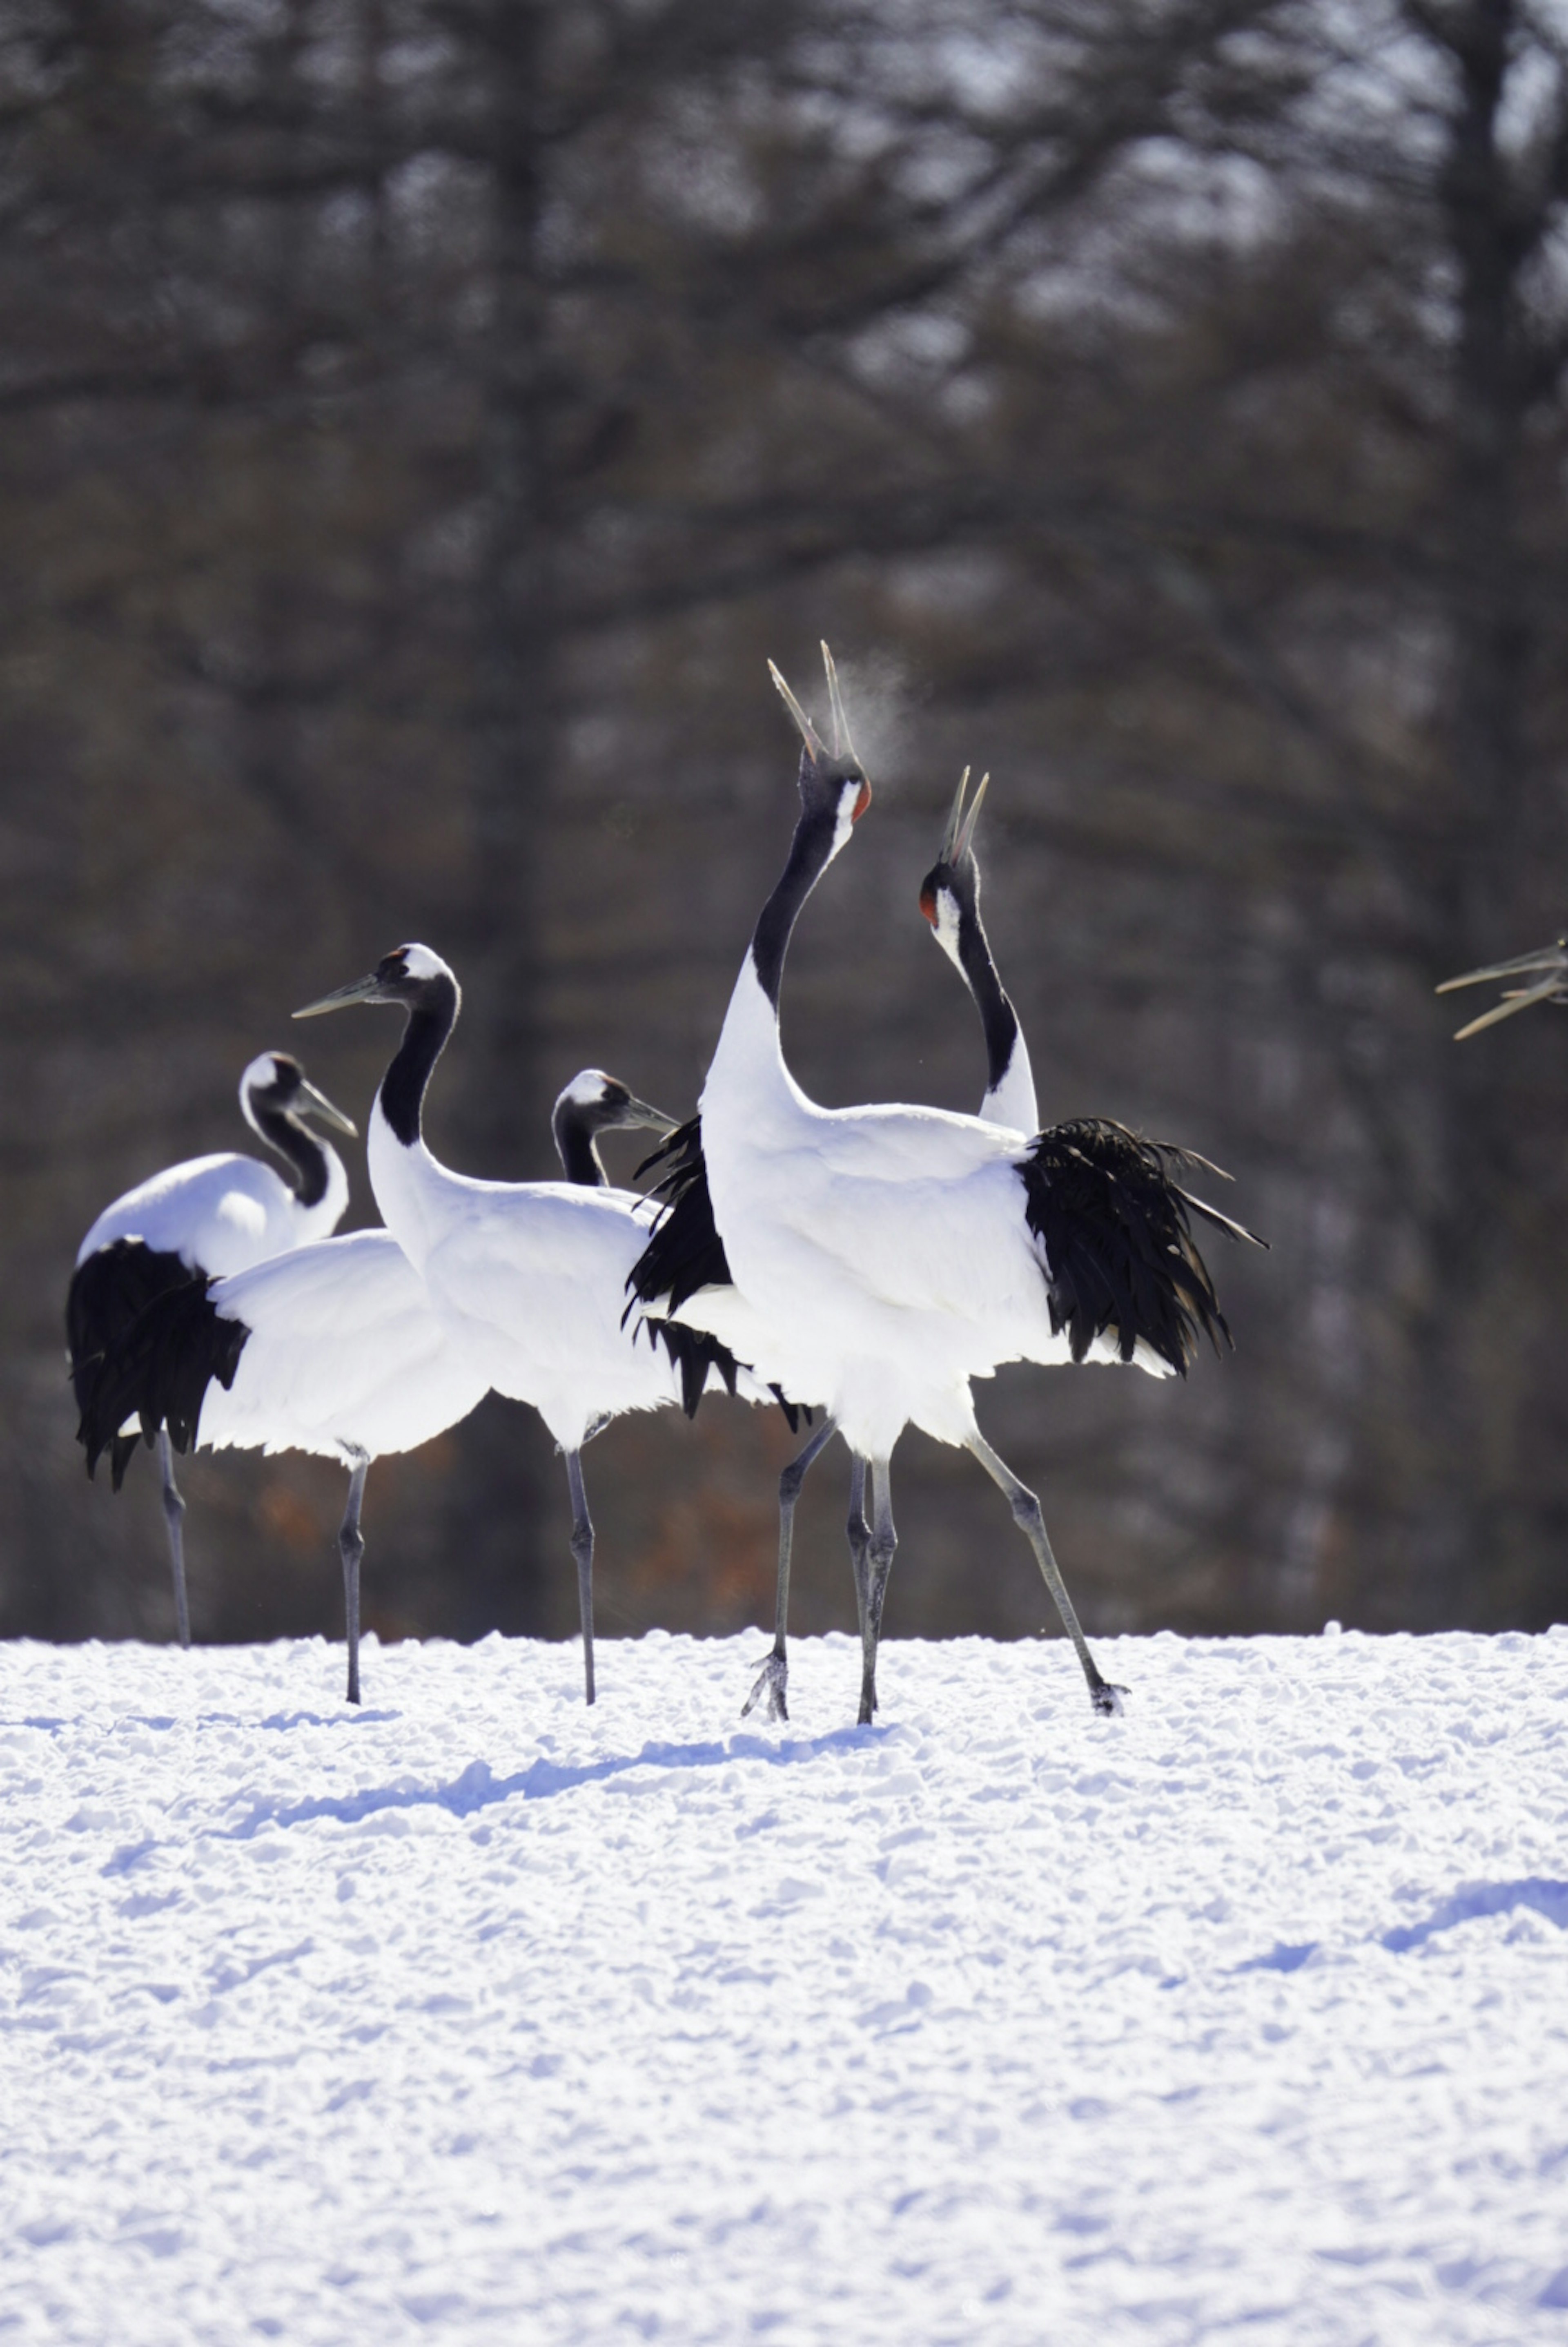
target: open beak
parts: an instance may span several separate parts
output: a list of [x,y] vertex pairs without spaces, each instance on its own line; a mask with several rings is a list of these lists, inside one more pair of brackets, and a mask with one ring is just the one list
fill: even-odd
[[820,646],[828,686],[833,738],[830,753],[825,747],[816,729],[773,660],[768,661],[769,675],[792,716],[814,766],[830,756],[833,761],[849,760],[859,765],[849,725],[836,665],[826,641]]
[[352,1121],[335,1107],[321,1092],[308,1081],[301,1079],[296,1102],[297,1112],[306,1112],[315,1116],[351,1137],[357,1137],[357,1127]]
[[1535,985],[1510,990],[1504,999],[1456,1032],[1455,1040],[1466,1039],[1539,1002],[1562,995],[1568,987],[1568,938],[1561,938],[1553,945],[1505,962],[1481,968],[1444,981],[1435,989],[1440,995],[1472,985],[1543,973]]
[[377,990],[380,982],[376,973],[372,972],[321,998],[291,1014],[296,1020],[313,1017],[357,1003],[376,1001],[381,999]]

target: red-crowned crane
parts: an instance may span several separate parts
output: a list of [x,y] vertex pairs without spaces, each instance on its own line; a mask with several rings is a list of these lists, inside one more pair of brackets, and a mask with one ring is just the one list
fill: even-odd
[[861,1722],[876,1712],[875,1665],[883,1601],[896,1544],[891,1503],[890,1455],[905,1425],[972,1451],[1009,1501],[1074,1645],[1097,1713],[1118,1712],[1121,1697],[1094,1663],[1051,1550],[1038,1501],[983,1439],[974,1419],[970,1383],[1008,1360],[1135,1362],[1157,1377],[1185,1373],[1201,1337],[1229,1337],[1189,1225],[1194,1213],[1239,1239],[1252,1235],[1183,1189],[1175,1176],[1207,1162],[1101,1119],[1077,1120],[1027,1138],[976,1118],[896,1103],[827,1111],[808,1099],[786,1066],[779,1031],[779,997],[789,941],[801,907],[871,802],[870,785],[848,745],[828,751],[796,708],[804,745],[798,776],[801,807],[785,870],[763,907],[733,994],[700,1102],[701,1140],[712,1218],[733,1282],[670,1299],[677,1317],[717,1337],[794,1401],[822,1405],[871,1478],[875,1520],[862,1543],[851,1521],[862,1645]]
[[[350,1471],[349,1496],[339,1535],[345,1595],[348,1702],[360,1702],[361,1513],[368,1469],[378,1458],[418,1448],[465,1417],[487,1392],[487,1382],[431,1302],[424,1285],[388,1230],[329,1238],[290,1251],[225,1279],[197,1278],[157,1298],[100,1362],[91,1386],[82,1428],[91,1469],[127,1414],[166,1428],[176,1448],[302,1450],[336,1458]],[[600,1070],[587,1070],[563,1090],[553,1112],[553,1135],[567,1180],[590,1189],[606,1182],[596,1143],[603,1131],[625,1127],[667,1131],[671,1122]],[[591,1586],[580,1587],[586,1686],[593,1701],[594,1666]]]
[[[308,1130],[304,1120],[315,1116],[352,1137],[357,1128],[306,1080],[299,1061],[285,1052],[263,1052],[246,1068],[239,1089],[241,1112],[256,1134],[283,1161],[283,1174],[250,1155],[227,1152],[180,1163],[140,1183],[104,1210],[83,1239],[68,1293],[66,1319],[78,1411],[86,1408],[96,1366],[157,1295],[185,1285],[196,1274],[227,1275],[333,1232],[348,1204],[348,1179],[336,1151]],[[146,1438],[158,1448],[180,1644],[189,1645],[189,1629],[182,1533],[185,1504],[174,1480],[168,1439],[159,1421],[151,1421]],[[110,1441],[117,1490],[142,1430],[115,1426]]]
[[[441,1164],[423,1142],[422,1115],[426,1086],[460,1013],[457,979],[437,953],[417,942],[394,948],[371,972],[296,1013],[308,1018],[357,1004],[392,1004],[405,1013],[404,1035],[378,1091],[368,1130],[367,1153],[372,1188],[385,1223],[424,1285],[432,1308],[465,1369],[495,1391],[535,1407],[565,1456],[573,1510],[572,1546],[585,1628],[587,1700],[595,1699],[591,1632],[593,1533],[579,1455],[589,1438],[622,1412],[667,1407],[708,1385],[744,1386],[748,1398],[768,1399],[712,1337],[671,1322],[642,1344],[624,1325],[626,1282],[657,1211],[656,1202],[623,1189],[558,1183],[510,1184],[473,1179]],[[674,1121],[630,1097],[620,1121],[667,1133]]]

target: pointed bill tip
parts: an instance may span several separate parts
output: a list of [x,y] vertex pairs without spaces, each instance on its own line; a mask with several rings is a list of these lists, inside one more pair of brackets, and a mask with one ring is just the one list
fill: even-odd
[[1552,971],[1559,984],[1568,984],[1568,938],[1560,938],[1549,946],[1502,962],[1475,969],[1441,982],[1434,990],[1441,995],[1474,985]]
[[955,861],[971,852],[975,830],[989,784],[990,775],[987,772],[983,777],[971,803],[957,843]]
[[964,804],[972,768],[966,765],[962,774],[944,832],[939,860],[950,864],[956,860],[955,851],[962,825]]
[[1561,973],[1555,972],[1535,987],[1512,991],[1503,999],[1455,1032],[1453,1040],[1462,1040],[1495,1025],[1538,1002],[1549,999],[1562,991],[1563,980]]
[[834,736],[833,752],[835,758],[856,756],[844,704],[836,664],[827,641],[821,639],[820,647],[828,686]]

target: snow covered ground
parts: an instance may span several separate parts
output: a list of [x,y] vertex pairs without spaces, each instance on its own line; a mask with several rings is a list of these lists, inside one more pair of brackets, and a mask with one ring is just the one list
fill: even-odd
[[1300,2347],[1568,2341],[1568,1631],[1542,1637],[1105,1642],[1099,1658],[1133,1692],[1125,1720],[1095,1721],[1065,1645],[889,1644],[881,1672],[885,1726],[850,1728],[857,1659],[842,1637],[797,1645],[790,1727],[756,1731],[736,1717],[763,1641],[603,1643],[597,1713],[581,1706],[576,1649],[502,1642],[366,1649],[363,1714],[340,1708],[341,1656],[319,1643],[244,1649],[0,1647],[4,1964],[0,2065],[0,2339],[117,2347],[243,2342],[780,2342],[780,2347],[1049,2347],[1247,2339]]

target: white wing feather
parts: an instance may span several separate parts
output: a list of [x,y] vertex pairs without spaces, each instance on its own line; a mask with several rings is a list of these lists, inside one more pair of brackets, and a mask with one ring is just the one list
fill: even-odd
[[199,1439],[202,1446],[304,1450],[343,1458],[355,1450],[369,1458],[415,1448],[466,1416],[488,1389],[484,1377],[450,1337],[419,1278],[389,1232],[372,1231],[318,1241],[214,1284],[210,1297],[220,1317],[240,1322],[250,1330],[230,1391],[210,1386],[202,1409]]

